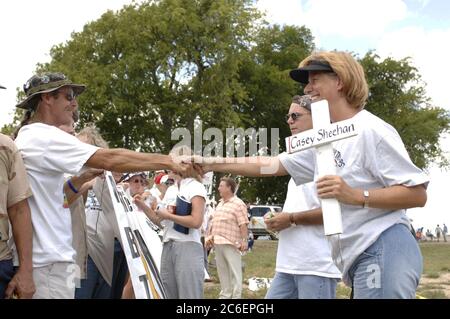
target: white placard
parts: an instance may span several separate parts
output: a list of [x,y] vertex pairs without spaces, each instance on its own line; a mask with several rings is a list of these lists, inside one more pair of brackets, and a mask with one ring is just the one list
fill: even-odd
[[[316,128],[293,135],[286,138],[286,148],[288,153],[293,153],[305,150],[309,148],[316,147],[354,136],[358,134],[356,123],[351,119],[339,122],[330,124],[322,128]],[[313,116],[313,122],[314,120],[314,114]]]
[[146,215],[142,212],[137,211],[132,204],[132,200],[119,184],[117,187],[111,173],[106,171],[106,179],[116,216],[120,234],[122,246],[125,254],[134,292],[136,299],[159,299],[166,298],[166,294],[160,276],[160,269],[162,248],[162,244],[158,234],[153,230],[153,225]]

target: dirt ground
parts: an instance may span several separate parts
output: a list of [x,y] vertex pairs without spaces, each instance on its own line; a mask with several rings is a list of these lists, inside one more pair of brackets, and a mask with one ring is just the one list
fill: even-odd
[[422,277],[420,282],[419,289],[426,289],[424,288],[431,290],[440,290],[445,294],[446,298],[450,299],[450,273],[441,273],[438,278],[429,278],[425,276]]

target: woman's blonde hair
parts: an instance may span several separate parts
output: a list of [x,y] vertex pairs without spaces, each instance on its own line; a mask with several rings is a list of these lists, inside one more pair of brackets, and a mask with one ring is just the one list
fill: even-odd
[[368,95],[368,91],[369,91],[363,67],[355,59],[352,55],[346,52],[336,51],[319,51],[321,52],[316,52],[306,58],[300,63],[299,67],[307,66],[312,61],[326,61],[331,67],[343,83],[342,91],[345,96],[348,103],[355,108],[364,108]]

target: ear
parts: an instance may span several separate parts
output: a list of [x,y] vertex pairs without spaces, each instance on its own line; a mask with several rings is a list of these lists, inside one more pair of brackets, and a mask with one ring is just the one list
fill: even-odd
[[48,93],[42,93],[41,96],[41,100],[47,104],[49,103],[52,96]]
[[340,77],[336,75],[336,89],[337,87],[338,91],[341,91],[343,89],[344,85],[343,81],[339,78]]

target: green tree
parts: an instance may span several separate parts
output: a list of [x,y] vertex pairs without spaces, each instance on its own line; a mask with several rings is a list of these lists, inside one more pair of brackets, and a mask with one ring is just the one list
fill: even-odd
[[[186,127],[193,133],[196,118],[202,120],[203,128],[216,127],[224,132],[227,127],[279,128],[280,151],[284,151],[284,138],[290,134],[284,118],[293,95],[302,93],[302,87],[290,79],[288,73],[293,68],[314,49],[314,39],[308,27],[281,26],[264,23],[252,0],[151,0],[139,4],[133,3],[116,12],[108,11],[97,20],[87,24],[81,32],[73,33],[70,41],[54,46],[51,50],[51,63],[38,65],[38,71],[52,71],[65,72],[73,81],[87,84],[87,91],[78,98],[81,111],[80,127],[90,122],[95,123],[111,146],[165,153],[177,142],[170,139],[173,128]],[[365,68],[370,89],[370,96],[366,108],[391,124],[398,130],[414,163],[423,168],[435,161],[446,162],[438,143],[439,136],[449,130],[449,115],[442,108],[431,105],[420,76],[409,60],[380,59],[374,52],[369,52],[360,60]],[[241,178],[240,197],[252,202],[277,203],[283,202],[289,177],[279,178]],[[20,117],[18,111],[13,124],[4,126],[2,132],[10,133]],[[269,148],[266,153],[272,155]]]
[[86,25],[82,32],[74,33],[70,41],[51,48],[51,63],[39,66],[41,71],[55,70],[62,71],[75,80],[87,84],[88,89],[79,99],[81,110],[81,125],[90,122],[95,122],[112,146],[153,151],[167,152],[174,143],[170,138],[172,129],[176,127],[188,127],[192,133],[196,116],[202,119],[205,127],[212,126],[223,128],[240,124],[240,116],[231,106],[232,101],[241,101],[244,96],[243,86],[238,80],[238,71],[242,56],[252,39],[253,30],[259,15],[250,0],[163,0],[129,5],[116,13],[109,11],[96,21]]
[[[274,25],[261,28],[256,37],[256,45],[251,48],[247,63],[243,63],[240,73],[240,79],[245,87],[247,97],[244,103],[240,104],[243,120],[247,127],[262,128],[279,128],[279,148],[281,152],[285,150],[284,139],[291,134],[284,117],[291,103],[291,99],[298,91],[299,85],[290,79],[288,72],[297,67],[299,62],[311,53],[314,48],[313,38],[309,29],[305,27],[283,26]],[[241,178],[240,196],[249,202],[266,203],[283,203],[285,198],[289,176],[284,177],[260,178]],[[271,155],[269,147],[266,154]],[[269,133],[268,141],[272,140]]]
[[365,108],[395,127],[399,133],[413,162],[420,168],[425,168],[434,161],[447,165],[447,161],[439,145],[439,137],[450,130],[450,119],[448,111],[430,104],[430,100],[427,96],[425,86],[418,71],[412,64],[409,58],[398,60],[387,58],[382,60],[373,52],[368,52],[360,61],[365,70],[370,90],[370,95]]

